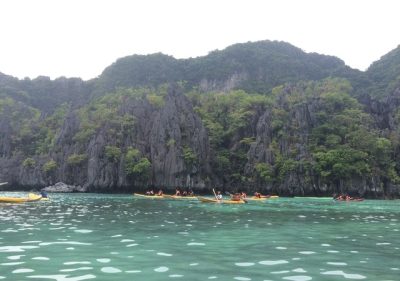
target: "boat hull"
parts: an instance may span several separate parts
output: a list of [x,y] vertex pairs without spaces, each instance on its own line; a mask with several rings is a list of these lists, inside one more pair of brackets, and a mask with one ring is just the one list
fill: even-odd
[[161,196],[155,195],[147,195],[138,193],[134,193],[134,196],[139,198],[154,199],[165,199],[165,198],[162,194]]
[[163,197],[167,199],[185,200],[197,200],[197,197],[195,196],[184,196],[168,195],[164,194]]
[[0,203],[17,203],[32,202],[41,200],[43,198],[39,195],[35,195],[37,194],[30,193],[27,198],[21,197],[0,197]]
[[241,200],[235,201],[237,200],[223,200],[225,199],[219,200],[211,198],[203,197],[197,197],[198,200],[204,203],[209,203],[226,204],[242,204],[246,203],[245,201]]

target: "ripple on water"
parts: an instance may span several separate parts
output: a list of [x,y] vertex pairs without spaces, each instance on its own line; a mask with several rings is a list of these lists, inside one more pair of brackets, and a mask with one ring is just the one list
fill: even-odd
[[92,267],[80,267],[78,268],[62,269],[61,268],[60,272],[72,272],[82,270],[90,270],[94,268]]
[[35,270],[26,268],[22,268],[20,269],[16,269],[11,272],[14,273],[26,273],[35,272],[33,271]]
[[235,280],[243,281],[247,281],[251,280],[251,278],[245,277],[234,277]]
[[300,275],[296,276],[291,276],[283,277],[282,279],[286,280],[295,281],[307,281],[312,280],[312,277],[303,275]]
[[[64,245],[62,244],[71,245],[92,245],[92,243],[87,243],[72,241],[63,241],[59,242],[43,242],[39,244],[40,246],[57,245]],[[33,245],[32,247],[34,247]]]
[[95,260],[99,261],[97,262],[104,263],[108,263],[112,260],[108,258],[100,258]]
[[18,265],[26,263],[24,262],[9,262],[7,263],[0,263],[0,265],[7,266]]
[[155,268],[154,271],[159,272],[166,272],[170,269],[168,267],[162,266],[161,267]]
[[311,251],[302,251],[298,253],[301,253],[299,254],[308,255],[314,254],[317,252]]
[[92,279],[96,278],[96,276],[91,274],[87,274],[87,275],[78,276],[74,277],[69,277],[69,275],[39,275],[27,276],[27,278],[40,279],[53,279],[57,281],[80,281],[85,280]]
[[264,260],[266,261],[262,261],[258,262],[259,264],[271,266],[274,265],[285,264],[289,263],[288,261],[284,260]]
[[189,246],[205,246],[205,243],[193,242],[191,242],[186,244]]
[[343,262],[328,262],[326,263],[330,265],[341,266],[347,266],[347,263]]
[[81,264],[85,265],[87,264],[91,264],[91,262],[89,261],[73,261],[69,262],[64,262],[64,265],[72,265]]
[[235,265],[241,267],[246,267],[253,266],[256,264],[252,262],[241,262],[239,263],[235,263]]
[[125,271],[125,273],[140,273],[143,271],[139,270],[127,270],[129,271]]
[[22,257],[26,255],[18,255],[16,256],[8,256],[7,259],[12,260],[18,260]]
[[124,243],[129,242],[133,242],[136,240],[128,239],[123,239],[119,242]]
[[168,256],[168,257],[172,256],[172,254],[160,252],[158,252],[157,255],[164,256]]
[[104,267],[100,269],[102,270],[101,271],[105,273],[111,273],[109,274],[116,273],[120,273],[121,271],[120,269],[113,267]]
[[93,230],[83,229],[78,229],[76,230],[73,231],[75,232],[84,234],[93,232]]
[[25,252],[25,250],[28,250],[38,248],[38,246],[2,246],[4,247],[0,247],[0,252]]
[[337,275],[342,276],[347,279],[358,279],[356,280],[366,279],[366,277],[362,275],[358,274],[349,274],[342,271],[327,271],[325,272],[321,272],[321,274],[326,275]]
[[49,257],[33,257],[32,260],[41,260],[45,261],[46,259],[46,261],[51,259],[47,258]]
[[173,274],[168,276],[171,278],[179,278],[183,277],[183,275],[177,274]]
[[302,273],[306,273],[307,271],[302,268],[297,268],[291,271],[293,272]]

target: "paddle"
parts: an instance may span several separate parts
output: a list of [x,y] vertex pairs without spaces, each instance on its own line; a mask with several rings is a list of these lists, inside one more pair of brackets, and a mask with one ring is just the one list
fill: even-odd
[[217,196],[215,191],[214,188],[212,189],[215,197],[217,201],[220,201]]

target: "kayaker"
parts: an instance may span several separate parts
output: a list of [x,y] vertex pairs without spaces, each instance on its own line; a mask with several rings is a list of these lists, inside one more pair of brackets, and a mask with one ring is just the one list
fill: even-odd
[[245,192],[241,192],[240,194],[241,198],[246,198],[247,196],[247,194]]
[[48,195],[46,191],[45,190],[41,190],[40,193],[41,197],[44,198],[48,198]]
[[175,196],[181,196],[181,192],[178,186],[176,189]]
[[154,195],[154,191],[152,189],[147,191],[146,192],[145,194],[147,195],[151,195],[150,196]]
[[221,195],[221,191],[218,191],[216,197],[217,200],[222,200],[223,198],[222,193]]
[[243,198],[242,197],[241,193],[236,193],[231,195],[231,200],[234,201],[239,201]]
[[188,194],[188,196],[194,196],[194,194],[193,190],[189,189]]
[[161,189],[159,189],[158,193],[157,191],[157,196],[163,196],[163,190]]
[[261,198],[261,193],[257,192],[255,192],[254,195],[254,197]]

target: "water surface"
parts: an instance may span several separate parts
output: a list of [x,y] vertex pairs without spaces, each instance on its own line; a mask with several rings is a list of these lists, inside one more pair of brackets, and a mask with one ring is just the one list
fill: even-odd
[[51,200],[21,204],[0,204],[0,280],[56,280],[60,281],[99,280],[288,280],[296,281],[325,280],[399,280],[400,272],[400,201],[369,201],[351,203],[311,198],[282,198],[240,205],[221,205],[202,203],[195,201],[151,200],[125,195],[73,194],[53,194]]

